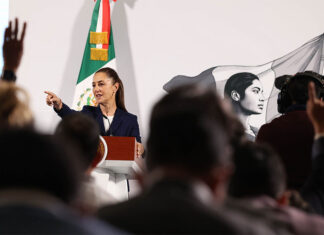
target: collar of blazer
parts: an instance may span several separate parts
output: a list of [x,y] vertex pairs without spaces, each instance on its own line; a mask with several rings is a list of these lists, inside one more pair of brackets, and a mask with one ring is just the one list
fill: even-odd
[[117,107],[116,111],[115,112],[113,120],[110,127],[108,131],[106,133],[105,130],[103,120],[103,115],[99,106],[99,104],[96,109],[96,119],[99,124],[100,132],[101,135],[105,136],[114,135],[114,133],[118,128],[119,127],[122,120],[122,116],[123,116],[125,112]]

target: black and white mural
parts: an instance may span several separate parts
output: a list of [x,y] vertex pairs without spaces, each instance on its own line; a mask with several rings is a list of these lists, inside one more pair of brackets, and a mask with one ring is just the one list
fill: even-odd
[[324,60],[323,51],[324,33],[306,43],[290,53],[282,57],[262,65],[252,66],[237,65],[217,66],[208,69],[193,77],[189,76],[179,75],[174,77],[162,87],[166,91],[181,85],[193,83],[198,83],[209,87],[214,86],[221,97],[226,97],[231,100],[234,109],[245,126],[248,135],[255,136],[261,125],[270,121],[274,118],[279,115],[277,108],[277,99],[279,91],[275,86],[275,79],[286,74],[292,75],[304,71],[313,71],[323,75],[323,70]]

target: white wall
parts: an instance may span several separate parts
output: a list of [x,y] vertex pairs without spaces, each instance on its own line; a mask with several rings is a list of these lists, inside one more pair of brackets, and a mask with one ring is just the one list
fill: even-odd
[[[8,22],[9,14],[9,0],[1,0],[0,3],[0,35],[3,35],[2,34],[7,26]],[[3,59],[1,55],[0,57],[0,68],[4,67],[3,66]],[[3,43],[3,37],[1,36],[0,39],[0,45],[4,44]],[[0,51],[2,51],[2,48],[0,48]]]
[[[163,94],[162,85],[174,76],[180,74],[193,76],[210,67],[218,65],[259,65],[281,57],[316,36],[324,32],[324,1],[318,0],[186,0],[118,0],[112,16],[118,71],[124,81],[126,92],[126,105],[131,113],[139,115],[142,134],[145,140],[151,105]],[[51,132],[59,120],[55,113],[45,104],[44,89],[58,93],[67,104],[71,103],[88,31],[93,7],[93,0],[10,0],[10,18],[17,16],[22,20],[26,20],[28,24],[25,46],[25,52],[19,74],[19,84],[27,88],[32,97],[32,106],[36,116],[38,128]]]

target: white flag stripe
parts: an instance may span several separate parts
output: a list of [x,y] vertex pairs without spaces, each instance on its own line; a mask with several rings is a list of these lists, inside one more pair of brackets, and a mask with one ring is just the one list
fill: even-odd
[[[89,97],[93,99],[92,86],[93,74],[92,74],[77,84],[75,89],[73,102],[72,104],[72,108],[76,110],[81,110],[83,106],[88,104],[87,100],[88,101]],[[96,27],[96,32],[102,32],[103,16],[103,5],[102,1],[100,1],[100,5],[98,11],[98,17]],[[115,70],[116,70],[116,62],[115,58],[110,61],[100,68],[98,68],[98,70],[104,67],[110,67]],[[115,5],[114,1],[110,0],[110,12],[111,12]],[[98,45],[95,46],[98,48],[102,48],[102,44]],[[92,101],[89,105],[93,105]]]
[[[102,26],[103,8],[102,9],[103,4],[101,0],[100,4],[98,18],[97,23],[96,32],[102,32]],[[101,49],[102,48],[102,44],[97,44],[96,47],[97,48]]]

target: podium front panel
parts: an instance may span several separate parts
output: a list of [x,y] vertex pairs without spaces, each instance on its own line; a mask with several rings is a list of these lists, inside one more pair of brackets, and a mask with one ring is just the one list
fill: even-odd
[[108,148],[108,153],[106,159],[107,160],[117,160],[122,161],[120,160],[130,161],[134,161],[135,159],[135,155],[136,141],[135,137],[123,137],[107,136],[103,136],[103,137],[106,141]]

